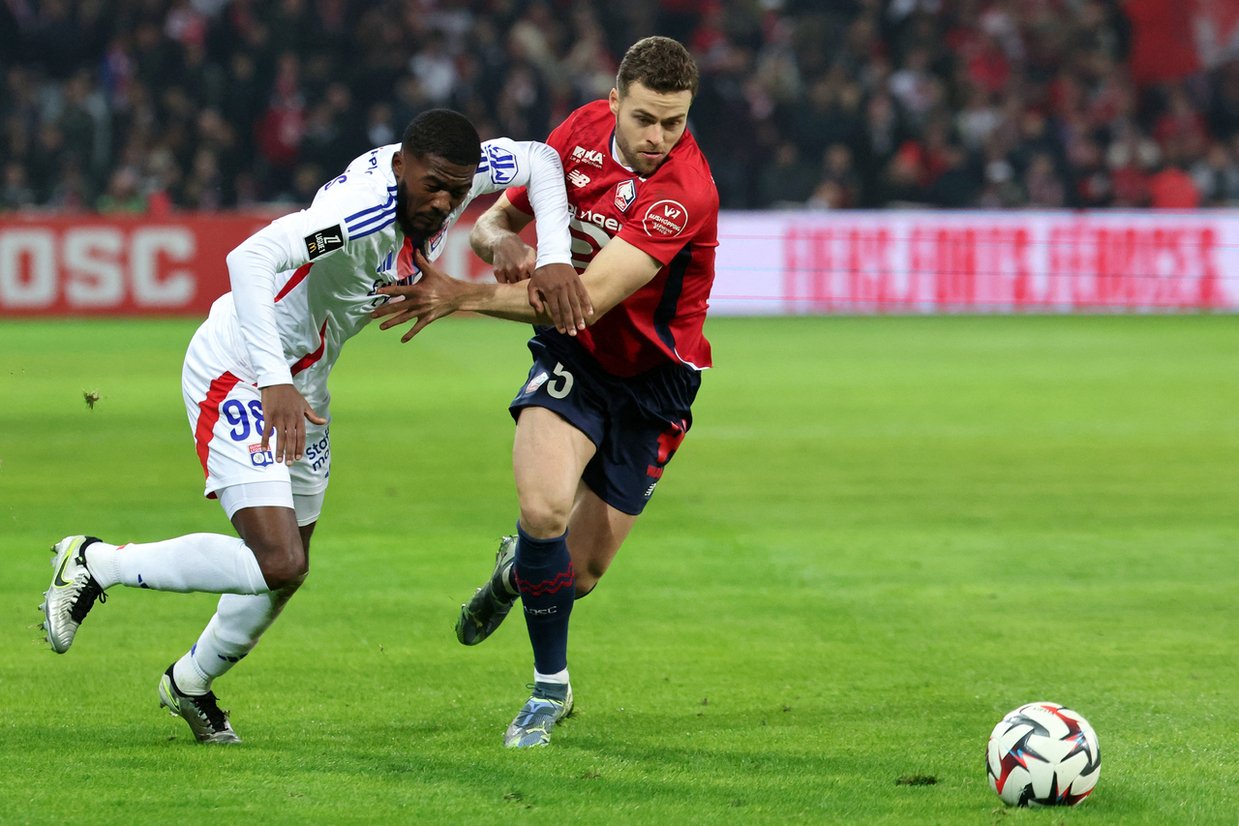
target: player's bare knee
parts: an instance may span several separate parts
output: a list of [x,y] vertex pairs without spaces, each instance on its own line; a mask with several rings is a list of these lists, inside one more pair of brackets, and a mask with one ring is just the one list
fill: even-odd
[[295,577],[278,589],[281,595],[286,599],[292,596],[304,583],[308,576],[308,569],[300,575]]
[[255,555],[268,587],[273,591],[298,587],[308,574],[308,557],[299,542],[286,544],[270,544],[251,541],[247,543]]
[[561,507],[548,503],[526,503],[521,505],[521,525],[525,532],[534,538],[543,539],[548,539],[561,536],[566,532],[570,513],[570,507]]
[[281,591],[299,586],[308,573],[308,560],[303,556],[288,555],[273,559],[269,557],[265,563],[259,562],[266,582],[269,588],[274,591]]

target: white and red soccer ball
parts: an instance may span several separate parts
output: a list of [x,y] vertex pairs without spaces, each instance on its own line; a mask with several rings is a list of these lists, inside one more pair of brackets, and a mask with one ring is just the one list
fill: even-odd
[[1101,755],[1097,736],[1088,721],[1076,712],[1052,702],[1038,702],[1024,705],[1008,713],[993,730],[988,741],[986,763],[990,786],[1010,806],[1068,806],[1077,804],[1093,791],[1100,775]]

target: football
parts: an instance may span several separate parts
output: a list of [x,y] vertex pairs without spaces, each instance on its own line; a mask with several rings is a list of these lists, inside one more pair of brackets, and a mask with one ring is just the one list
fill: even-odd
[[1098,738],[1089,722],[1077,712],[1052,702],[1037,702],[1024,705],[1008,713],[993,730],[988,741],[986,763],[990,787],[1010,806],[1068,806],[1077,804],[1092,792],[1099,779],[1101,760]]

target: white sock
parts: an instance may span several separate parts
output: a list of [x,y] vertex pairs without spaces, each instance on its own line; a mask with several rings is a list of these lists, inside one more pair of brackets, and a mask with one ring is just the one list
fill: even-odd
[[206,694],[210,689],[211,679],[197,665],[192,657],[193,649],[175,662],[173,666],[173,680],[178,691],[184,694],[198,696]]
[[551,675],[542,674],[535,669],[534,676],[535,682],[549,683],[562,685],[566,685],[570,682],[568,669],[564,669]]
[[120,547],[100,542],[89,545],[86,550],[86,566],[104,590],[116,584],[165,591],[185,592],[198,591],[241,594],[263,594],[269,590],[254,554],[241,539],[218,534],[198,533],[152,543],[131,543]]
[[277,617],[295,589],[284,588],[278,591],[255,595],[225,594],[221,596],[216,612],[193,647],[173,665],[173,678],[178,688],[185,694],[200,695],[209,691],[213,680],[227,672],[256,646],[261,636]]

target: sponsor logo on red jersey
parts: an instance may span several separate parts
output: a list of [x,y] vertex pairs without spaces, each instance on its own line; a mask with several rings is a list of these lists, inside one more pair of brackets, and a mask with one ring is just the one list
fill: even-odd
[[674,200],[664,199],[656,202],[649,207],[643,219],[643,226],[647,235],[653,236],[658,235],[669,237],[675,237],[684,231],[688,223],[688,212],[682,204]]
[[589,150],[579,145],[574,147],[571,156],[572,160],[597,168],[602,169],[604,157],[602,151],[593,150]]
[[605,215],[601,212],[587,209],[578,211],[577,205],[569,202],[569,217],[581,223],[591,223],[613,233],[618,233],[622,226],[616,218]]

